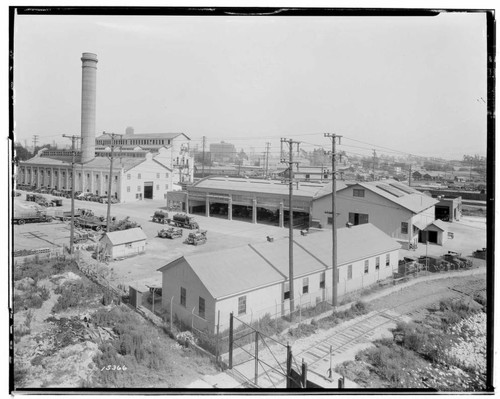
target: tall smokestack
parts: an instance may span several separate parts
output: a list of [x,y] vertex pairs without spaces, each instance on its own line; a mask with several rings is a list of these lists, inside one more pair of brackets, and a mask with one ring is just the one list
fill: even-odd
[[97,62],[98,62],[96,54],[90,53],[83,53],[81,58],[82,64],[82,92],[81,115],[81,162],[84,163],[92,160],[95,156],[95,133],[96,129],[95,125],[96,121],[96,78]]

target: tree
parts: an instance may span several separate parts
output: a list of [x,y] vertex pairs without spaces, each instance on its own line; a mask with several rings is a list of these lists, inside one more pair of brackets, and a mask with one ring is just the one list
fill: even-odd
[[20,143],[16,142],[14,145],[14,161],[17,165],[19,161],[23,161],[29,159],[33,157],[33,154],[21,145]]

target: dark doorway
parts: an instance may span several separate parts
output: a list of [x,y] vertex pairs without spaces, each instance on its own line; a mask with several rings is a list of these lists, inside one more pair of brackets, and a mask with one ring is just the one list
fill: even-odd
[[437,245],[438,239],[438,232],[434,231],[428,231],[428,241],[432,243],[436,243]]
[[351,225],[356,225],[365,224],[369,222],[369,218],[368,214],[354,213],[349,213],[349,223],[353,224]]
[[145,182],[144,185],[144,198],[147,199],[153,199],[153,182]]
[[438,219],[446,221],[448,221],[450,217],[450,208],[447,206],[435,206],[435,218]]

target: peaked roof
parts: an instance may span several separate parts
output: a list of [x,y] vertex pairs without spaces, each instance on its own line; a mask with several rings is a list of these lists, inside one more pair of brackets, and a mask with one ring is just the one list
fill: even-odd
[[[288,272],[288,239],[274,241],[273,243],[265,242],[233,248],[217,252],[215,256],[209,256],[205,253],[185,256],[177,259],[157,270],[164,272],[174,266],[190,267],[214,298],[219,299],[268,285],[279,283],[287,280]],[[338,229],[338,265],[340,266],[373,256],[397,250],[401,247],[399,243],[371,224],[365,224],[348,228]],[[332,244],[331,231],[322,231],[303,236],[299,236],[294,239],[294,277],[298,278],[330,268],[332,263]]]
[[[216,176],[218,177],[207,177],[194,184],[191,188],[211,189],[222,190],[230,192],[235,191],[241,191],[272,194],[285,195],[289,195],[289,183],[283,183],[279,180],[251,179]],[[298,184],[298,188],[294,185],[294,196],[301,197],[318,198],[331,193],[332,187],[332,183],[312,183],[304,182]],[[342,182],[337,182],[337,191],[346,187],[346,184]]]
[[[171,139],[175,138],[181,135],[183,135],[189,140],[190,140],[188,136],[181,132],[177,132],[179,133],[141,133],[127,134],[121,135],[120,139],[141,139],[156,138]],[[105,133],[95,138],[97,139],[101,139],[106,138],[111,136],[107,133]]]
[[113,245],[117,245],[139,241],[148,239],[147,237],[141,228],[137,227],[135,228],[112,232],[105,233],[101,239],[107,236],[110,241]]
[[[439,201],[431,197],[426,195],[411,187],[405,185],[400,182],[390,179],[391,180],[386,180],[367,182],[357,182],[357,185],[385,198],[390,201],[417,214],[426,209],[438,203]],[[357,197],[356,201],[361,201],[364,199]]]
[[189,266],[198,277],[210,293],[213,298],[219,298],[238,293],[243,292],[263,286],[279,282],[284,280],[283,276],[271,267],[249,246],[243,246],[217,252],[217,256],[207,256],[207,254],[202,254],[188,255],[177,259],[158,270],[163,271],[180,264]]
[[438,228],[443,231],[447,231],[448,230],[447,225],[446,223],[439,219],[436,219],[430,224],[436,226]]

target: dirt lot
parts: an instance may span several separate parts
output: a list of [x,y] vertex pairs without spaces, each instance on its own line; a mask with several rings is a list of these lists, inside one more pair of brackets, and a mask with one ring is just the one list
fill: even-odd
[[[147,200],[142,202],[112,205],[112,215],[119,219],[127,217],[139,223],[148,237],[146,253],[142,255],[110,263],[108,267],[113,268],[113,284],[125,284],[144,279],[150,280],[156,276],[161,284],[161,274],[156,270],[179,256],[195,253],[204,253],[251,243],[264,242],[267,236],[271,236],[275,239],[282,239],[288,236],[288,230],[271,225],[261,224],[254,224],[249,221],[230,221],[217,217],[195,216],[202,230],[207,230],[208,240],[206,244],[199,246],[188,245],[183,243],[183,238],[171,240],[157,237],[157,232],[165,226],[151,221],[151,217],[156,209],[163,209],[166,202],[159,200]],[[55,222],[49,223],[26,224],[21,226],[14,224],[14,249],[42,248],[68,245],[70,232],[68,223]],[[83,208],[90,209],[97,215],[106,216],[107,205],[94,202],[76,200],[74,209]],[[70,210],[70,200],[64,198],[62,207],[48,208],[48,213],[61,210]],[[24,194],[15,200],[18,205],[27,205]],[[192,230],[184,229],[184,238]],[[46,195],[49,198],[57,198]]]

